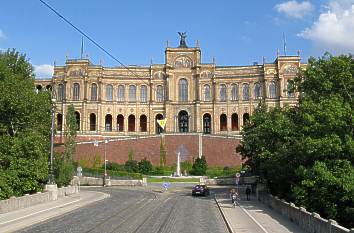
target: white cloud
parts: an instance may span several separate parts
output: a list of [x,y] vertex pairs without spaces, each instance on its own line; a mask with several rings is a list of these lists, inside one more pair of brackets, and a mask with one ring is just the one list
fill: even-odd
[[36,76],[37,79],[41,79],[50,78],[52,77],[54,71],[54,67],[51,65],[47,64],[44,64],[40,65],[34,65],[34,72]]
[[290,1],[284,2],[276,5],[275,8],[279,13],[283,13],[289,17],[290,18],[301,19],[306,15],[312,11],[314,7],[313,6],[309,1],[297,2],[296,0],[292,0]]
[[320,14],[318,19],[314,22],[312,26],[303,30],[298,36],[311,40],[315,46],[320,49],[334,53],[350,53],[354,52],[354,1],[338,0],[333,0],[328,3],[327,7],[327,11]]
[[6,37],[5,33],[0,29],[0,39],[5,39]]

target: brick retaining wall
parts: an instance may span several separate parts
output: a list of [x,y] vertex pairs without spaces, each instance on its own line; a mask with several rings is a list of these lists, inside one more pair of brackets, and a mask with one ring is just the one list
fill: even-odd
[[[160,159],[160,149],[161,135],[157,135],[155,136],[151,136],[135,138],[114,139],[110,139],[106,146],[106,155],[108,160],[121,164],[123,164],[127,161],[129,150],[132,150],[134,155],[134,159],[138,161],[146,157],[149,160],[155,165],[159,165]],[[240,156],[235,152],[236,146],[240,143],[239,139],[233,138],[210,136],[204,135],[206,136],[202,136],[202,154],[205,156],[209,166],[235,166],[241,164]],[[170,134],[172,135],[165,134],[166,159],[167,165],[172,165],[176,163],[177,148],[184,148],[183,160],[191,161],[199,156],[199,138],[197,134]],[[92,141],[84,142],[76,145],[76,160],[85,159],[92,160],[98,154],[103,162],[104,158],[104,144],[102,139],[99,143],[98,147],[95,147]],[[61,151],[62,147],[56,150]]]

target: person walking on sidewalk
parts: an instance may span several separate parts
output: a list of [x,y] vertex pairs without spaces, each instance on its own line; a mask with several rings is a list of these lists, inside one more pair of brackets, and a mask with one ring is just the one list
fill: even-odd
[[247,185],[246,192],[246,196],[247,200],[250,200],[251,188],[248,186]]

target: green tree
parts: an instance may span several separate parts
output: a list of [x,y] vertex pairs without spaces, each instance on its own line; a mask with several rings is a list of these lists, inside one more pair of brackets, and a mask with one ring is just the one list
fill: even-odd
[[151,162],[145,158],[141,160],[138,164],[139,172],[143,174],[147,174],[151,173],[151,172],[153,169]]
[[134,156],[133,151],[132,149],[131,149],[129,149],[128,154],[128,160],[133,160],[133,154]]
[[300,166],[297,170],[297,175],[301,178],[301,182],[296,185],[293,190],[294,190],[295,204],[308,207],[309,212],[310,211],[320,212],[323,218],[339,219],[341,223],[347,226],[354,226],[354,168],[348,160],[336,160],[327,163],[316,161],[313,167],[307,168]]
[[250,166],[254,174],[259,175],[267,180],[271,192],[282,197],[287,197],[290,193],[291,186],[295,182],[296,178],[294,175],[295,172],[293,167],[297,167],[301,162],[294,155],[298,153],[297,150],[298,143],[292,139],[299,137],[297,127],[293,120],[294,116],[296,110],[286,108],[282,109],[277,107],[269,110],[265,104],[262,104],[251,118],[250,122],[244,126],[242,133],[243,138],[241,144],[236,151],[241,152],[243,159],[247,159],[246,165]]
[[69,185],[73,177],[74,173],[74,161],[73,157],[75,152],[75,140],[77,133],[77,125],[75,111],[74,106],[70,105],[67,110],[66,118],[65,133],[65,137],[64,150],[63,154],[56,156],[55,163],[56,163],[55,168],[55,177],[56,183],[60,186]]
[[189,161],[184,161],[180,163],[182,173],[183,172],[187,171],[185,172],[189,173],[192,169],[192,165],[193,166],[191,162]]
[[41,191],[48,177],[48,154],[50,143],[50,112],[51,108],[50,93],[46,91],[36,93],[35,91],[33,68],[24,55],[22,55],[14,50],[9,50],[5,52],[0,52],[0,154],[0,198],[7,198],[13,195],[21,195]]
[[166,151],[164,142],[162,138],[161,137],[160,148],[160,167],[165,167],[166,163]]
[[[348,174],[353,174],[354,154],[354,60],[352,56],[344,56],[334,57],[326,53],[322,58],[316,59],[311,58],[306,69],[300,72],[299,76],[295,81],[295,87],[301,93],[298,106],[291,108],[275,108],[268,110],[263,103],[253,116],[250,122],[243,127],[242,133],[243,137],[241,145],[237,149],[247,161],[253,172],[260,175],[267,180],[272,193],[286,198],[322,215],[333,218],[349,227],[353,227],[353,223],[347,219],[354,219],[353,211],[354,205],[352,200],[348,201],[348,196],[353,194],[350,187],[354,186],[353,179]],[[340,187],[340,181],[345,182],[344,187]]]
[[194,162],[194,164],[193,164],[191,173],[194,175],[205,175],[208,167],[207,164],[207,160],[206,162],[205,156],[201,156],[201,158],[198,157]]

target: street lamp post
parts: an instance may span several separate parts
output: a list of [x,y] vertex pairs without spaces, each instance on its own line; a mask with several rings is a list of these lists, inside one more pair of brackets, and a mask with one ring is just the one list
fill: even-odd
[[[55,102],[56,100],[52,93],[52,100],[51,117],[51,140],[50,157],[50,162],[49,171],[48,184],[55,184],[55,181],[53,171],[53,163],[54,145],[54,136],[55,118]],[[52,92],[53,94],[53,91]]]
[[107,163],[106,165],[107,160],[106,155],[106,145],[108,142],[108,140],[105,140],[104,143],[104,175],[103,182],[103,186],[106,186],[106,182],[107,170],[107,165],[106,167]]
[[[104,140],[104,167],[103,182],[103,186],[107,185],[106,184],[107,168],[106,164],[107,160],[106,155],[106,145],[108,142],[108,140]],[[98,147],[99,145],[97,140],[95,140],[93,144],[94,144],[95,147]]]

